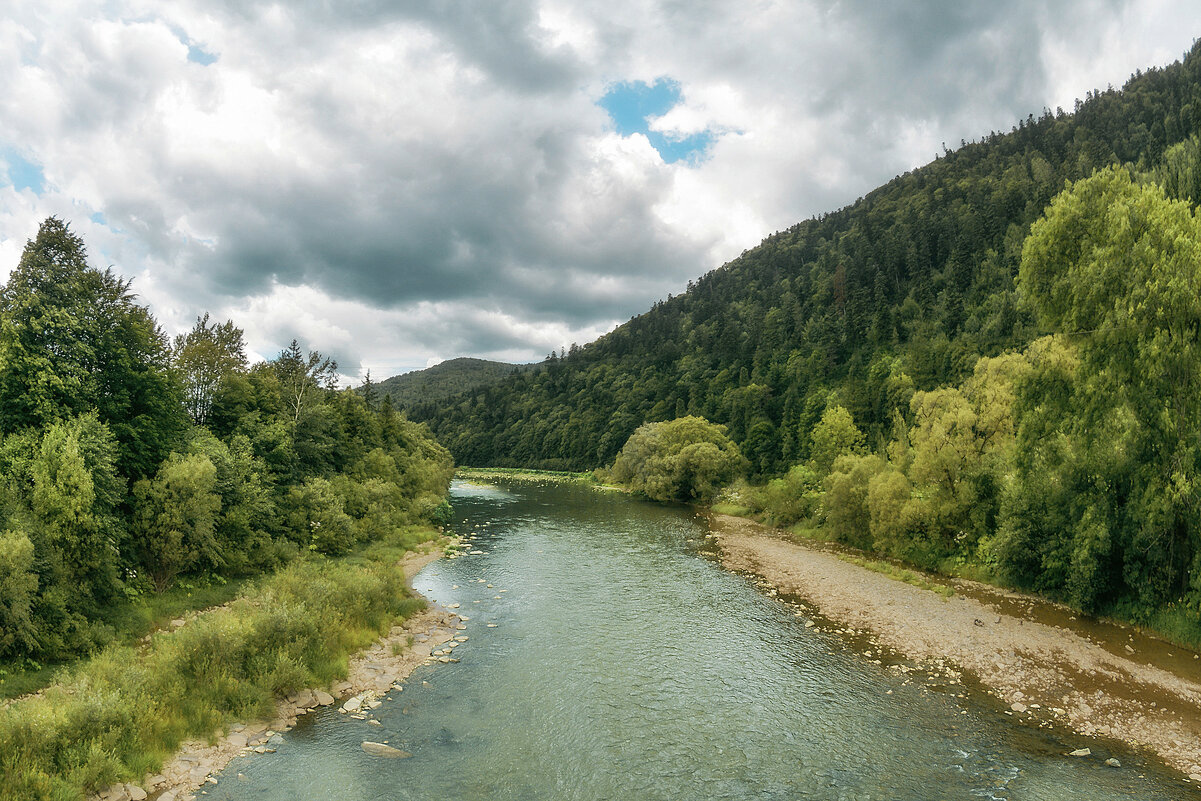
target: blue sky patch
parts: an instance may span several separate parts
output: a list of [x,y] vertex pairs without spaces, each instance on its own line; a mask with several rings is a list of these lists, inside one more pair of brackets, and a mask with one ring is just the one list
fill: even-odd
[[7,183],[11,184],[17,191],[28,189],[32,190],[34,194],[41,195],[45,188],[45,180],[43,171],[41,166],[33,163],[22,157],[15,149],[0,146],[0,161],[7,169]]
[[695,164],[702,160],[708,147],[714,139],[713,133],[707,130],[684,137],[673,137],[649,129],[649,120],[663,115],[677,105],[681,97],[679,82],[666,78],[660,78],[650,85],[642,81],[625,82],[612,85],[598,103],[611,117],[618,133],[626,137],[638,132],[646,136],[650,143],[659,153],[666,164],[682,160]]
[[211,64],[217,61],[217,56],[206,51],[197,45],[189,41],[185,42],[188,48],[187,60],[196,63],[206,66]]

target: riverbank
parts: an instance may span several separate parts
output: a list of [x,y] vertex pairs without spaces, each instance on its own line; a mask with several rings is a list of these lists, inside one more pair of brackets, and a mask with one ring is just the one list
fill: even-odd
[[597,484],[594,474],[590,472],[583,473],[559,471],[550,471],[519,468],[500,468],[496,467],[480,468],[465,468],[461,467],[456,469],[455,478],[471,481],[479,481],[486,482],[490,480],[499,479],[544,483],[551,482],[581,482],[589,484]]
[[[463,620],[456,614],[435,605],[404,620],[368,648],[350,657],[346,678],[321,688],[306,688],[275,701],[274,715],[256,720],[235,723],[225,732],[215,732],[212,741],[192,740],[182,743],[178,751],[157,771],[144,777],[139,783],[120,783],[89,797],[88,801],[195,801],[198,791],[218,781],[214,776],[224,770],[235,758],[257,754],[273,753],[281,737],[295,726],[299,717],[336,704],[342,713],[363,720],[378,703],[377,699],[406,679],[417,667],[433,660],[432,651],[443,646],[453,648],[456,635],[465,638]],[[427,552],[410,552],[399,562],[407,584],[420,569],[442,556],[443,551],[435,547]]]
[[[953,582],[966,590],[950,598],[860,567],[812,546],[785,541],[772,530],[743,518],[712,514],[712,531],[726,567],[762,576],[776,592],[800,597],[842,633],[865,634],[882,648],[953,678],[960,670],[1007,706],[1009,713],[1035,725],[1062,725],[1083,736],[1112,738],[1150,751],[1195,782],[1201,782],[1201,659],[1128,630],[1119,648],[1108,638],[1074,623],[1075,617],[1062,608],[1045,623],[1032,611],[1050,604],[970,582]],[[1172,656],[1169,668],[1147,662],[1138,653],[1156,647]]]
[[[426,602],[411,592],[407,578],[426,560],[439,557],[447,548],[432,529],[412,526],[340,559],[305,558],[252,583],[235,601],[173,621],[170,627],[133,646],[112,646],[73,667],[43,692],[14,701],[0,710],[0,797],[25,799],[82,798],[85,792],[106,788],[99,797],[112,801],[143,798],[147,789],[170,800],[182,794],[184,780],[209,780],[198,762],[173,764],[177,754],[219,743],[229,734],[253,748],[269,748],[265,741],[303,709],[311,708],[318,695],[298,688],[329,687],[348,675],[351,656],[385,636],[403,636],[399,654],[415,631],[396,632],[397,622],[424,619]],[[257,730],[251,720],[265,723]]]

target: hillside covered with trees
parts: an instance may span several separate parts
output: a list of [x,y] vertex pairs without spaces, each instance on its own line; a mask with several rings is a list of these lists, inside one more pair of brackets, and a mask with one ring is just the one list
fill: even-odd
[[545,369],[440,403],[414,407],[461,463],[583,469],[615,464],[611,474],[652,496],[689,498],[662,476],[693,476],[718,464],[714,433],[657,451],[666,440],[643,424],[699,418],[722,426],[751,479],[732,499],[768,521],[945,572],[967,573],[1045,593],[1081,608],[1150,623],[1185,642],[1201,643],[1201,409],[1196,402],[1201,365],[1201,229],[1194,212],[1201,188],[1201,44],[1181,62],[1134,76],[1123,89],[1092,93],[1069,114],[1058,109],[962,147],[895,179],[851,206],[783,231],[596,342],[549,362]]
[[0,663],[49,662],[96,649],[115,635],[108,618],[133,598],[165,590],[184,575],[210,581],[268,572],[304,553],[338,555],[440,511],[452,470],[450,455],[418,424],[358,391],[338,389],[335,363],[295,343],[269,362],[248,366],[240,330],[231,322],[213,324],[205,314],[190,331],[170,341],[121,277],[88,267],[84,243],[59,219],[45,220],[0,294]]
[[1022,245],[1034,221],[1064,186],[1112,163],[1129,164],[1136,173],[1156,171],[1173,197],[1201,197],[1196,135],[1201,128],[1201,49],[1195,48],[1182,62],[1136,75],[1122,88],[1092,93],[1071,112],[1056,110],[1022,120],[1009,133],[993,133],[897,178],[848,207],[780,232],[609,334],[536,370],[447,400],[415,405],[409,415],[428,424],[461,464],[586,469],[609,464],[638,425],[692,414],[725,424],[758,475],[777,474],[810,455],[809,433],[833,398],[849,410],[873,446],[887,438],[896,408],[906,413],[911,394],[964,380],[979,357],[1023,347],[1046,332],[1014,290]]
[[426,369],[413,371],[385,379],[376,385],[376,390],[380,395],[389,397],[395,409],[404,409],[416,404],[437,402],[499,382],[514,375],[536,368],[539,364],[512,364],[481,359],[463,357],[445,361]]

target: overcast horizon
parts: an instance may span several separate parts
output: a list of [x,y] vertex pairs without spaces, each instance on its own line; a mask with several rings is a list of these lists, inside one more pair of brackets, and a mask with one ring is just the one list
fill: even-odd
[[56,214],[84,238],[93,264],[125,275],[170,335],[186,329],[205,312],[243,327],[253,358],[271,358],[293,338],[338,359],[343,375],[356,382],[368,368],[379,379],[460,356],[523,362],[594,339],[777,231],[848,203],[942,152],[1060,106],[1068,111],[1091,90],[1122,86],[1133,72],[1177,61],[1201,33],[1201,7],[1194,3],[1076,0],[1053,7],[930,2],[880,8],[870,2],[493,2],[456,15],[441,4],[361,2],[337,11],[321,3],[98,1],[22,3],[0,22],[0,278],[6,278],[42,219]]

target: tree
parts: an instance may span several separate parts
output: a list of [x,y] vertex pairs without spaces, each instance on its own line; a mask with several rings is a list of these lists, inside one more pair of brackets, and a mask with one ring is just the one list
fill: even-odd
[[31,613],[32,602],[38,586],[38,577],[32,570],[34,559],[34,546],[25,534],[9,530],[0,533],[0,659],[31,652],[36,649],[36,626]]
[[181,430],[182,414],[178,390],[168,370],[168,349],[165,337],[146,309],[136,304],[129,284],[109,271],[89,269],[83,241],[56,217],[43,221],[36,238],[27,243],[19,263],[0,292],[0,432],[9,433],[31,426],[43,428],[55,421],[94,410],[120,441],[119,466],[123,476],[140,477],[153,471]]
[[612,471],[613,479],[654,500],[667,501],[707,501],[747,466],[736,445],[727,438],[724,426],[715,425],[700,417],[688,416],[670,421],[641,425],[630,437],[616,459]]
[[820,472],[829,473],[835,460],[840,456],[861,451],[865,439],[862,433],[854,424],[851,414],[842,406],[834,405],[828,407],[811,433],[812,445],[811,454]]
[[[1000,542],[1001,553],[1017,559],[1004,565],[1019,579],[1031,582],[1029,558],[1021,554],[1022,544],[1035,543],[1042,574],[1037,580],[1093,609],[1122,597],[1132,597],[1138,609],[1149,610],[1190,590],[1190,578],[1201,574],[1201,407],[1196,400],[1201,390],[1201,225],[1186,202],[1169,200],[1158,185],[1138,186],[1124,169],[1111,167],[1077,183],[1054,199],[1044,218],[1035,223],[1024,245],[1018,287],[1044,327],[1064,333],[1076,364],[1067,374],[1050,363],[1024,384],[1016,404],[1022,411],[1019,429],[1019,470]],[[1017,493],[1047,481],[1057,488],[1035,506]],[[1046,512],[1066,524],[1046,532]]]
[[338,380],[337,373],[338,365],[336,361],[323,355],[317,351],[312,351],[305,355],[297,340],[293,339],[288,347],[271,364],[279,379],[283,398],[291,414],[295,426],[321,389],[336,389]]
[[826,478],[826,492],[822,502],[822,508],[828,528],[837,540],[859,548],[868,549],[872,548],[871,515],[868,503],[871,480],[887,468],[887,461],[874,454],[864,455],[846,454],[835,460],[832,470]]
[[232,374],[244,371],[247,365],[242,331],[230,321],[210,324],[207,311],[187,333],[178,335],[174,341],[173,362],[181,378],[184,404],[194,423],[201,426],[207,422],[215,395],[222,381]]
[[356,544],[357,534],[353,520],[345,511],[343,498],[332,483],[327,479],[317,477],[308,479],[302,484],[290,489],[284,506],[293,538],[298,544],[318,553],[335,556],[347,553]]
[[117,445],[107,427],[91,414],[52,424],[46,431],[30,466],[32,482],[31,505],[35,542],[48,565],[44,578],[45,584],[69,587],[77,605],[91,611],[94,604],[110,601],[117,587],[118,525],[115,515],[117,503],[123,499],[124,487],[116,471]]
[[169,588],[177,575],[201,566],[219,567],[226,561],[214,534],[222,500],[216,491],[217,471],[212,462],[202,454],[183,456],[173,453],[153,479],[142,479],[133,488],[135,503],[133,527],[144,565],[157,591],[161,592]]

